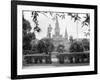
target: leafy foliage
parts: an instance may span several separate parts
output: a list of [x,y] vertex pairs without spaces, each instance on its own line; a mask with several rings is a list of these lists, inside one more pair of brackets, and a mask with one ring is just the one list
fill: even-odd
[[33,39],[31,42],[32,47],[32,51],[37,52],[39,51],[37,49],[38,41],[37,39]]
[[30,44],[31,38],[28,36],[24,36],[23,39],[23,49],[26,50],[31,50],[31,45]]
[[84,16],[85,20],[81,23],[83,24],[82,27],[86,25],[87,26],[89,26],[90,22],[90,15],[88,14],[87,13],[85,18]]
[[80,21],[81,17],[77,14],[79,13],[68,13],[69,17],[70,15],[73,20],[74,18],[74,22],[79,21]]
[[75,41],[77,42],[73,42],[70,47],[69,51],[72,52],[83,52],[84,50],[84,48],[81,42]]
[[82,42],[85,52],[86,51],[90,50],[90,44],[88,39],[83,39]]
[[39,52],[40,53],[46,52],[44,53],[48,54],[50,52],[52,52],[54,48],[54,46],[50,39],[41,39],[38,44],[37,48]]
[[63,54],[64,50],[64,47],[66,46],[59,44],[61,45],[58,45],[57,50],[57,52],[60,52],[58,53],[62,52]]
[[23,17],[23,35],[28,34],[26,33],[30,32],[31,28],[30,24],[26,19],[25,20],[23,15]]
[[39,40],[39,42],[37,46],[38,52],[41,53],[46,52],[46,47],[45,43],[41,40]]
[[89,32],[84,32],[84,34],[86,37],[87,39],[87,36],[90,36],[90,32],[88,31]]
[[[90,15],[88,14],[87,13],[85,18],[84,16],[85,19],[82,23],[82,27],[85,26],[89,26],[90,24]],[[90,29],[89,27],[88,32],[84,32],[86,37],[90,35]]]
[[59,17],[63,19],[65,19],[65,14],[63,12],[59,14],[58,13],[50,12],[44,11],[46,12],[38,11],[32,11],[32,15],[31,13],[32,16],[30,16],[34,19],[32,19],[36,26],[34,27],[34,31],[40,32],[42,30],[37,26],[39,26],[38,22],[38,18],[39,14],[42,14],[47,17],[49,16],[47,14],[49,13],[50,16],[54,18],[51,19],[54,20],[55,20],[55,16],[53,17],[53,15],[55,15]]
[[40,32],[42,30],[37,26],[39,25],[38,22],[37,18],[39,15],[37,11],[33,11],[32,13],[33,21],[34,22],[36,26],[34,27],[34,31]]
[[72,44],[73,41],[73,36],[70,36],[69,39]]
[[23,16],[23,49],[26,50],[31,50],[31,44],[30,43],[32,39],[35,39],[35,35],[33,31],[33,33],[30,33],[31,28],[30,23],[26,20],[25,20]]
[[[82,27],[86,26],[84,25],[89,26],[90,24],[90,15],[88,14],[87,13],[85,17],[84,17],[85,19],[86,20],[82,21]],[[70,15],[73,20],[74,18],[74,22],[82,20],[81,19],[81,17],[77,14],[79,13],[68,13],[69,17]],[[89,28],[87,34],[85,31],[85,34],[84,32],[85,36],[89,36],[90,34],[90,30]]]

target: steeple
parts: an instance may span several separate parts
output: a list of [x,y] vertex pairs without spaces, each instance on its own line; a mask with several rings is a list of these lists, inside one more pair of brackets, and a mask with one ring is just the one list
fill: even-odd
[[58,36],[60,35],[60,31],[58,19],[57,15],[56,14],[56,18],[55,29],[55,35]]
[[54,39],[58,39],[62,38],[62,35],[60,35],[60,29],[58,19],[57,15],[54,17],[56,17],[55,28],[54,30],[56,31],[54,31],[55,33],[53,36]]
[[68,38],[67,27],[65,30],[65,39],[68,40]]

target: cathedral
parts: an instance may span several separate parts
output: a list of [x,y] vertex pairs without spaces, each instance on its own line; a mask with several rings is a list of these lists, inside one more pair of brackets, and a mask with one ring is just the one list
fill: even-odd
[[[68,36],[67,31],[67,29],[65,29],[65,31],[64,38],[60,33],[60,29],[58,19],[57,15],[56,17],[55,27],[54,32],[54,33],[55,34],[51,35],[51,31],[52,29],[51,25],[49,25],[47,33],[47,38],[51,38],[53,40],[53,43],[55,47],[59,46],[60,45],[64,45],[66,50],[68,50],[69,46]],[[51,36],[52,36],[53,37],[51,37]]]

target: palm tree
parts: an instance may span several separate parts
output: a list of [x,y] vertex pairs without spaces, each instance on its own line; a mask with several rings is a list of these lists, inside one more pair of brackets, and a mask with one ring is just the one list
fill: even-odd
[[69,17],[70,15],[73,20],[74,18],[74,22],[76,22],[76,28],[77,26],[76,30],[77,34],[77,40],[78,38],[78,22],[80,21],[81,17],[79,17],[78,13],[68,13]]

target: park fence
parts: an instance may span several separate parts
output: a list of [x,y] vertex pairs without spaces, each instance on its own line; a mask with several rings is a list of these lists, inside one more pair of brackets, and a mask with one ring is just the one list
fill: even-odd
[[85,63],[89,63],[90,59],[89,61],[90,57],[89,59],[89,52],[88,51],[86,52],[73,52],[69,53],[71,52],[58,53],[58,51],[55,55],[53,52],[51,54],[39,53],[32,51],[27,50],[23,51],[23,65],[34,64],[52,64],[53,63],[52,59],[52,55],[53,55],[57,56],[55,58],[57,59],[57,63],[60,64],[72,64]]

